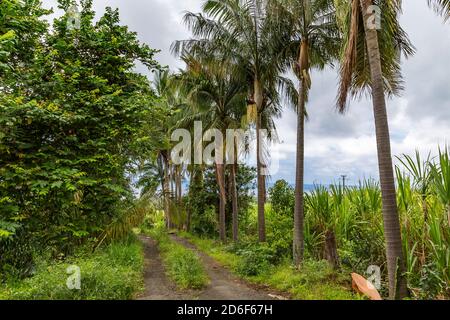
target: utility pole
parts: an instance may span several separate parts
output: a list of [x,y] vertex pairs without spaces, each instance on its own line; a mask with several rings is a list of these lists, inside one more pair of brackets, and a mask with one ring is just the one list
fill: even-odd
[[345,182],[347,177],[346,175],[341,175],[343,183],[342,186],[343,184],[343,188],[344,190],[346,186]]

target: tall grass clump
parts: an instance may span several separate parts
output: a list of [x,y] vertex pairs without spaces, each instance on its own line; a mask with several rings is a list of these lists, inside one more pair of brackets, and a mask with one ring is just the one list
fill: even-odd
[[[143,289],[143,253],[141,243],[132,235],[120,241],[113,242],[106,246],[100,248],[93,254],[90,247],[81,249],[74,255],[63,261],[48,262],[44,257],[38,262],[33,276],[24,280],[10,279],[0,289],[0,299],[25,300],[126,300],[135,298]],[[69,276],[66,269],[70,266],[80,267],[81,283],[80,289],[69,289],[66,282]]]
[[164,227],[158,227],[150,229],[145,229],[145,233],[152,237],[158,244],[168,276],[173,280],[180,289],[200,289],[204,287],[208,284],[209,279],[200,259],[196,253],[171,240]]

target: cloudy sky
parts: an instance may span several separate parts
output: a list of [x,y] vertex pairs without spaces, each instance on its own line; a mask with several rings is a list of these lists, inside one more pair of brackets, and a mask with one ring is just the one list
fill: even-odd
[[[403,63],[403,67],[406,89],[401,97],[388,101],[388,111],[390,120],[393,155],[412,154],[416,148],[425,154],[431,151],[436,155],[438,145],[444,146],[450,139],[450,23],[445,24],[427,6],[425,0],[405,0],[401,21],[417,50],[416,55]],[[313,73],[313,87],[308,108],[310,117],[306,129],[306,158],[305,183],[330,183],[338,180],[341,175],[347,175],[351,183],[357,183],[359,179],[366,177],[377,178],[377,164],[372,107],[370,100],[352,101],[350,111],[343,116],[337,113],[334,108],[337,82],[336,69]],[[142,41],[161,51],[157,56],[158,61],[174,70],[184,66],[170,54],[170,45],[174,40],[189,38],[189,32],[181,22],[184,10],[199,12],[203,0],[94,0],[95,9],[100,16],[105,6],[118,7],[120,10],[122,22],[138,33]],[[284,178],[292,183],[295,173],[295,153],[296,119],[294,112],[286,108],[283,117],[277,120],[280,143],[271,155],[280,161],[279,171],[272,179]],[[45,6],[52,7],[56,2],[52,0],[44,0]]]

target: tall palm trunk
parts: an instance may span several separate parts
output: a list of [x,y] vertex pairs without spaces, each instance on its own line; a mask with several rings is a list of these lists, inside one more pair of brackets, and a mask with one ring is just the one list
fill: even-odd
[[235,162],[231,164],[231,172],[230,174],[231,184],[232,210],[232,233],[233,241],[236,242],[238,241],[238,197],[236,181],[238,163],[237,165],[237,154],[236,145],[234,146]]
[[221,241],[224,242],[226,241],[226,217],[225,213],[226,207],[226,200],[225,181],[225,177],[224,164],[216,163],[216,175],[217,181],[219,188],[219,236]]
[[182,197],[182,169],[181,165],[179,165],[176,170],[177,173],[176,178],[177,192],[177,196],[176,194],[178,205],[181,205]]
[[171,222],[170,201],[170,168],[167,155],[165,154],[160,155],[162,156],[164,167],[163,189],[164,204],[164,208],[166,219],[166,226],[169,230],[171,227]]
[[[187,168],[189,168],[189,174],[190,178],[188,196],[189,201],[191,201],[193,194],[193,186],[194,186],[196,182],[195,171],[194,164]],[[189,202],[187,205],[186,212],[187,216],[186,217],[186,226],[185,230],[186,232],[190,232],[191,220],[192,213],[191,208],[192,206]]]
[[176,177],[175,166],[171,163],[170,158],[168,163],[169,169],[169,173],[170,189],[169,193],[170,205],[170,211],[171,215],[170,220],[170,224],[169,228],[174,228],[177,222],[177,214],[178,216],[177,208],[176,203],[177,205],[176,196],[177,192],[176,191]]
[[[190,202],[193,198],[195,193],[202,192],[204,189],[203,179],[204,175],[204,165],[195,166],[197,165],[191,165],[190,183],[189,192],[189,196]],[[190,203],[187,209],[187,224],[186,228],[188,232],[190,232],[192,223],[192,215],[193,211],[192,210],[193,204]],[[198,210],[202,210],[203,207],[199,208],[197,207]],[[198,203],[194,205],[198,206]]]
[[169,172],[170,188],[170,193],[169,191],[170,198],[172,201],[176,200],[176,195],[175,172],[175,166],[171,163],[170,159],[168,163],[169,168]]
[[257,195],[258,227],[258,232],[259,242],[266,242],[265,221],[265,214],[264,210],[265,202],[265,181],[263,173],[263,167],[261,153],[262,153],[261,146],[261,139],[260,135],[261,125],[261,115],[257,114],[256,128],[257,134],[257,187],[258,191]]
[[296,175],[295,198],[294,221],[293,248],[293,253],[294,263],[299,268],[303,260],[304,248],[304,141],[305,109],[305,96],[304,89],[306,87],[302,84],[302,80],[300,80],[300,85],[298,102],[297,115],[298,122],[297,125],[297,143],[296,166]]
[[266,242],[265,221],[265,214],[264,210],[265,202],[265,181],[263,173],[262,150],[262,145],[260,132],[261,130],[261,116],[263,101],[263,95],[261,86],[259,81],[255,79],[254,88],[254,98],[256,105],[256,134],[257,146],[256,150],[257,154],[257,184],[258,192],[257,196],[258,226],[258,232],[259,242]]
[[178,216],[178,229],[181,231],[185,223],[185,221],[183,221],[183,217],[182,198],[182,167],[183,166],[179,165],[175,167],[176,173],[176,200]]
[[[390,137],[384,91],[382,71],[377,30],[368,28],[365,22],[365,28],[366,40],[370,66],[372,83],[372,94],[376,133],[379,169],[382,196],[384,228],[386,243],[387,264],[389,281],[389,293],[390,299],[400,299],[407,296],[407,291],[405,274],[405,262],[402,247],[399,217],[397,210],[396,193],[390,142]],[[361,7],[364,21],[368,21],[369,16],[367,8],[372,4],[372,0],[360,0]]]

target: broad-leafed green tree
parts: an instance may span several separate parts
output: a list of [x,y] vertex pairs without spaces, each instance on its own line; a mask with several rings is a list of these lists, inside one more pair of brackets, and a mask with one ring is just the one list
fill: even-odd
[[[70,252],[73,246],[100,233],[107,224],[120,215],[127,202],[133,196],[129,180],[130,160],[135,156],[136,136],[146,119],[153,118],[155,110],[152,106],[153,93],[146,77],[134,72],[135,61],[139,60],[150,69],[156,69],[159,65],[152,59],[155,51],[139,42],[136,34],[120,24],[118,11],[108,8],[98,22],[93,21],[92,1],[82,1],[80,28],[69,28],[67,13],[55,19],[52,30],[48,30],[42,22],[34,24],[43,12],[38,1],[5,1],[1,6],[3,17],[0,22],[2,33],[16,35],[12,51],[2,58],[2,70],[0,101],[0,179],[1,219],[18,224],[29,242],[52,247],[55,252]],[[14,252],[14,239],[5,245],[0,244],[3,263],[4,251]],[[73,1],[59,1],[60,9],[67,10]]]

